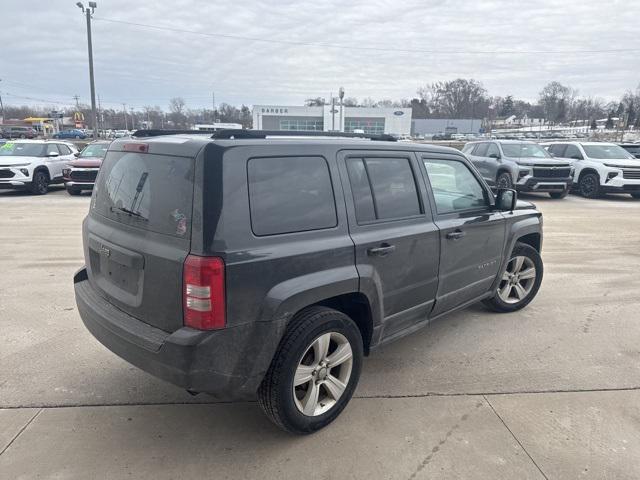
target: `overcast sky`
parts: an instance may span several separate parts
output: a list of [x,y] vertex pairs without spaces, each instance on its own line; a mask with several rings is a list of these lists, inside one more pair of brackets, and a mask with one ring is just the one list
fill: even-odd
[[[436,81],[460,77],[480,80],[492,95],[509,95],[533,100],[548,81],[557,80],[578,89],[580,95],[613,99],[640,84],[640,2],[633,0],[533,0],[529,1],[451,0],[311,0],[233,1],[177,0],[99,0],[93,27],[96,86],[104,107],[156,105],[166,108],[170,97],[182,96],[191,109],[211,105],[211,91],[215,91],[216,103],[300,104],[308,97],[327,97],[343,85],[347,96],[397,99],[414,97],[419,86]],[[76,93],[84,104],[89,102],[85,20],[73,0],[0,0],[0,80],[0,90],[6,104],[45,103],[40,100],[71,103]],[[284,44],[211,35],[211,33],[293,43]],[[106,19],[165,27],[174,31],[111,22]],[[294,44],[295,42],[340,45],[348,49]],[[526,53],[525,52],[571,51],[580,53]],[[187,30],[208,34],[200,35],[175,30]],[[499,51],[524,52],[500,55]],[[619,50],[598,54],[595,50]]]

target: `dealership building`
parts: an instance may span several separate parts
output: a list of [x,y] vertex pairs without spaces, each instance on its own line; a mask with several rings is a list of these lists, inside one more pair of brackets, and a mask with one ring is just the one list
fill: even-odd
[[367,134],[379,134],[410,135],[412,110],[408,108],[349,107],[337,105],[309,106],[253,105],[253,123],[254,129],[292,131],[341,131],[353,133],[362,131]]

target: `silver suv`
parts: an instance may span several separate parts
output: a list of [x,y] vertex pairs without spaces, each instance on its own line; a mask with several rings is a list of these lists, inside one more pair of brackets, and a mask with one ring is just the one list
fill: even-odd
[[462,151],[466,154],[487,182],[492,186],[499,188],[512,188],[522,192],[548,192],[552,198],[564,198],[568,194],[572,184],[573,168],[569,161],[554,158],[543,148],[533,142],[525,141],[501,140],[496,141],[470,142],[466,144]]

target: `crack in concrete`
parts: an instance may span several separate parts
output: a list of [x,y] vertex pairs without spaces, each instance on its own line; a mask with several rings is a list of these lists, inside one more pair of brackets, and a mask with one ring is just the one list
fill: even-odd
[[545,480],[548,480],[548,478],[541,468],[529,453],[524,446],[509,427],[503,419],[497,412],[489,400],[484,395],[483,398],[489,406],[493,412],[510,434],[534,465]]
[[34,414],[31,418],[18,432],[5,447],[1,452],[0,450],[0,456],[6,452],[9,448],[15,441],[38,416],[44,411],[44,408],[40,408],[39,411]]
[[[418,474],[430,463],[433,458],[440,450],[457,429],[459,429],[461,424],[465,422],[473,411],[472,412],[463,414],[460,418],[458,422],[453,425],[446,433],[444,438],[439,441],[437,445],[432,448],[430,453],[422,460],[416,469],[409,478],[408,480],[414,480]],[[483,404],[482,402],[478,402],[475,406],[476,409],[480,408]]]
[[[354,395],[352,399],[392,399],[415,398],[442,397],[470,397],[477,396],[486,397],[495,396],[552,394],[559,393],[586,393],[609,392],[632,391],[640,391],[640,387],[621,387],[619,388],[570,389],[528,390],[497,392],[480,392],[458,393],[428,392],[423,394],[387,395]],[[196,405],[239,404],[253,404],[257,401],[214,401],[202,401],[186,402],[182,401],[168,402],[144,402],[146,403],[132,402],[94,403],[77,403],[42,405],[0,405],[0,409],[45,408],[105,407],[126,406],[152,406],[175,405]]]

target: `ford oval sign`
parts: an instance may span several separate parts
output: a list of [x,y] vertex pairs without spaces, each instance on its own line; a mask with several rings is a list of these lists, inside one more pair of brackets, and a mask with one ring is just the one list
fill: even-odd
[[399,116],[405,115],[404,114],[404,112],[402,111],[396,111],[395,110],[394,115]]

